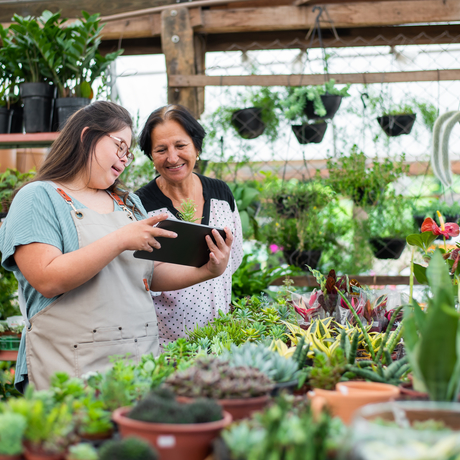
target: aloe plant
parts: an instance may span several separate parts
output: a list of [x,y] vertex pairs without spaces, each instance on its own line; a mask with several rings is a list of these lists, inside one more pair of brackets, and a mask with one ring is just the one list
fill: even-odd
[[406,347],[406,351],[414,373],[414,386],[416,390],[428,392],[430,399],[436,401],[456,401],[460,388],[460,330],[459,323],[460,315],[455,309],[455,301],[448,269],[440,252],[436,251],[427,269],[427,277],[432,295],[428,300],[428,306],[426,315],[415,301],[405,309],[405,318],[404,339]]

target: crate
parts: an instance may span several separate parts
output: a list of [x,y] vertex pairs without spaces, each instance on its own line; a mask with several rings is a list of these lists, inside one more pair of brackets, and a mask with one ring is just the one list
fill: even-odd
[[20,343],[21,339],[19,336],[7,335],[5,336],[0,336],[0,350],[18,350],[19,348]]

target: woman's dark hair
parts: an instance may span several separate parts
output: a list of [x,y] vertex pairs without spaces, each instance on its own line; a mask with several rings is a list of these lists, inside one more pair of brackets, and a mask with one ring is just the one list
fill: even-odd
[[156,126],[165,122],[165,121],[172,120],[180,124],[190,137],[192,139],[194,146],[198,153],[200,153],[202,149],[203,140],[206,134],[204,129],[192,115],[187,108],[181,105],[169,105],[159,108],[151,113],[139,137],[139,144],[140,148],[146,156],[152,160],[152,141],[151,137],[153,131]]
[[[97,101],[79,110],[69,118],[57,139],[53,143],[49,153],[35,176],[30,182],[41,181],[61,181],[65,182],[73,180],[77,175],[87,167],[95,153],[95,148],[98,141],[108,134],[119,131],[128,127],[132,132],[133,125],[131,116],[127,110],[115,103],[104,101]],[[118,179],[107,189],[121,196],[126,205],[126,199],[129,193]],[[88,128],[83,134],[84,128]]]

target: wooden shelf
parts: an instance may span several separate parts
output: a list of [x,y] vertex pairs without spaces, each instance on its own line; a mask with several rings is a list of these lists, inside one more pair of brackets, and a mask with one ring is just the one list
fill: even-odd
[[46,133],[29,133],[23,134],[19,133],[15,134],[0,134],[0,149],[29,148],[38,148],[49,147],[57,138],[60,132],[50,132]]
[[0,361],[17,361],[18,354],[18,350],[0,350]]

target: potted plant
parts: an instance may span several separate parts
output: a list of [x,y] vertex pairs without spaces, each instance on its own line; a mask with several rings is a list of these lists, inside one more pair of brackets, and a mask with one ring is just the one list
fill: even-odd
[[[98,453],[92,445],[88,443],[80,443],[75,445],[71,445],[68,450],[68,454],[66,456],[66,460],[98,460],[99,458]],[[149,458],[145,457],[146,460]],[[124,457],[127,459],[129,457]]]
[[371,210],[368,221],[364,221],[363,225],[368,228],[368,233],[370,237],[370,244],[374,251],[375,257],[381,259],[398,259],[401,255],[406,245],[406,236],[415,232],[416,230],[412,214],[412,207],[409,201],[404,197],[400,195],[396,196],[391,192],[376,206]]
[[14,191],[21,187],[22,185],[33,177],[35,173],[34,171],[30,171],[26,173],[22,173],[15,169],[7,169],[6,171],[0,174],[0,219],[6,217],[14,195]]
[[358,150],[358,146],[354,145],[349,154],[342,153],[338,158],[329,158],[327,162],[329,177],[327,183],[335,192],[345,197],[352,199],[355,205],[363,207],[375,205],[383,196],[388,185],[400,178],[408,169],[404,163],[405,157],[403,153],[400,158],[395,161],[389,158],[385,158],[382,162],[376,160],[369,164],[366,155]]
[[257,237],[258,231],[258,223],[256,217],[260,207],[260,203],[259,198],[260,194],[259,190],[247,182],[239,183],[233,182],[228,184],[237,204],[238,211],[240,216],[244,239],[248,239],[252,237]]
[[411,131],[416,118],[413,107],[409,104],[405,103],[398,106],[394,106],[389,109],[384,111],[383,115],[376,119],[383,130],[388,136],[393,137],[405,134],[409,134]]
[[23,445],[22,445],[24,433],[26,426],[26,420],[22,415],[11,412],[5,412],[0,414],[0,460],[20,460],[23,452]]
[[203,460],[210,453],[212,440],[216,437],[223,428],[231,423],[232,419],[230,414],[222,411],[221,406],[214,401],[204,398],[188,403],[180,402],[176,400],[174,395],[169,389],[161,388],[153,391],[136,404],[133,408],[127,407],[117,409],[113,415],[113,419],[117,424],[123,438],[132,435],[146,439],[159,453],[162,460],[175,460],[181,458],[186,458],[192,460]]
[[262,409],[269,401],[269,394],[275,385],[267,375],[256,369],[248,367],[232,367],[227,361],[209,357],[197,359],[189,368],[176,372],[167,378],[164,385],[169,388],[178,396],[189,398],[205,397],[216,399],[223,408],[231,414],[234,420],[247,417],[252,413]]
[[[312,86],[289,88],[287,96],[282,103],[285,108],[285,117],[290,120],[296,120],[301,124],[296,124],[291,126],[294,133],[297,139],[300,144],[316,143],[320,143],[323,139],[327,126],[325,119],[330,119],[334,116],[340,105],[342,98],[349,96],[348,91],[350,84],[341,89],[335,88],[335,80],[331,79],[323,85],[319,86]],[[309,124],[308,120],[315,120]]]
[[150,444],[142,439],[135,437],[129,437],[124,439],[109,441],[103,444],[99,451],[99,456],[95,458],[101,460],[158,460],[158,454]]
[[275,91],[267,87],[263,87],[257,91],[253,90],[242,96],[243,104],[252,106],[247,108],[231,111],[231,123],[241,137],[245,139],[251,139],[256,138],[265,133],[272,142],[277,138],[279,123],[280,101],[280,95]]
[[420,205],[415,208],[414,214],[414,218],[419,226],[420,227],[426,217],[437,218],[437,211],[439,211],[443,216],[446,222],[450,222],[457,223],[460,219],[460,204],[455,201],[451,203],[448,203],[444,201],[440,201],[439,199],[431,199],[423,205]]
[[[456,401],[458,397],[460,388],[460,358],[458,354],[459,342],[459,316],[456,310],[456,303],[448,266],[446,264],[440,251],[436,250],[430,261],[426,274],[432,295],[428,297],[428,307],[425,313],[415,301],[405,309],[405,315],[404,341],[407,355],[412,366],[414,390],[428,394],[431,401]],[[454,286],[456,292],[459,286]]]

